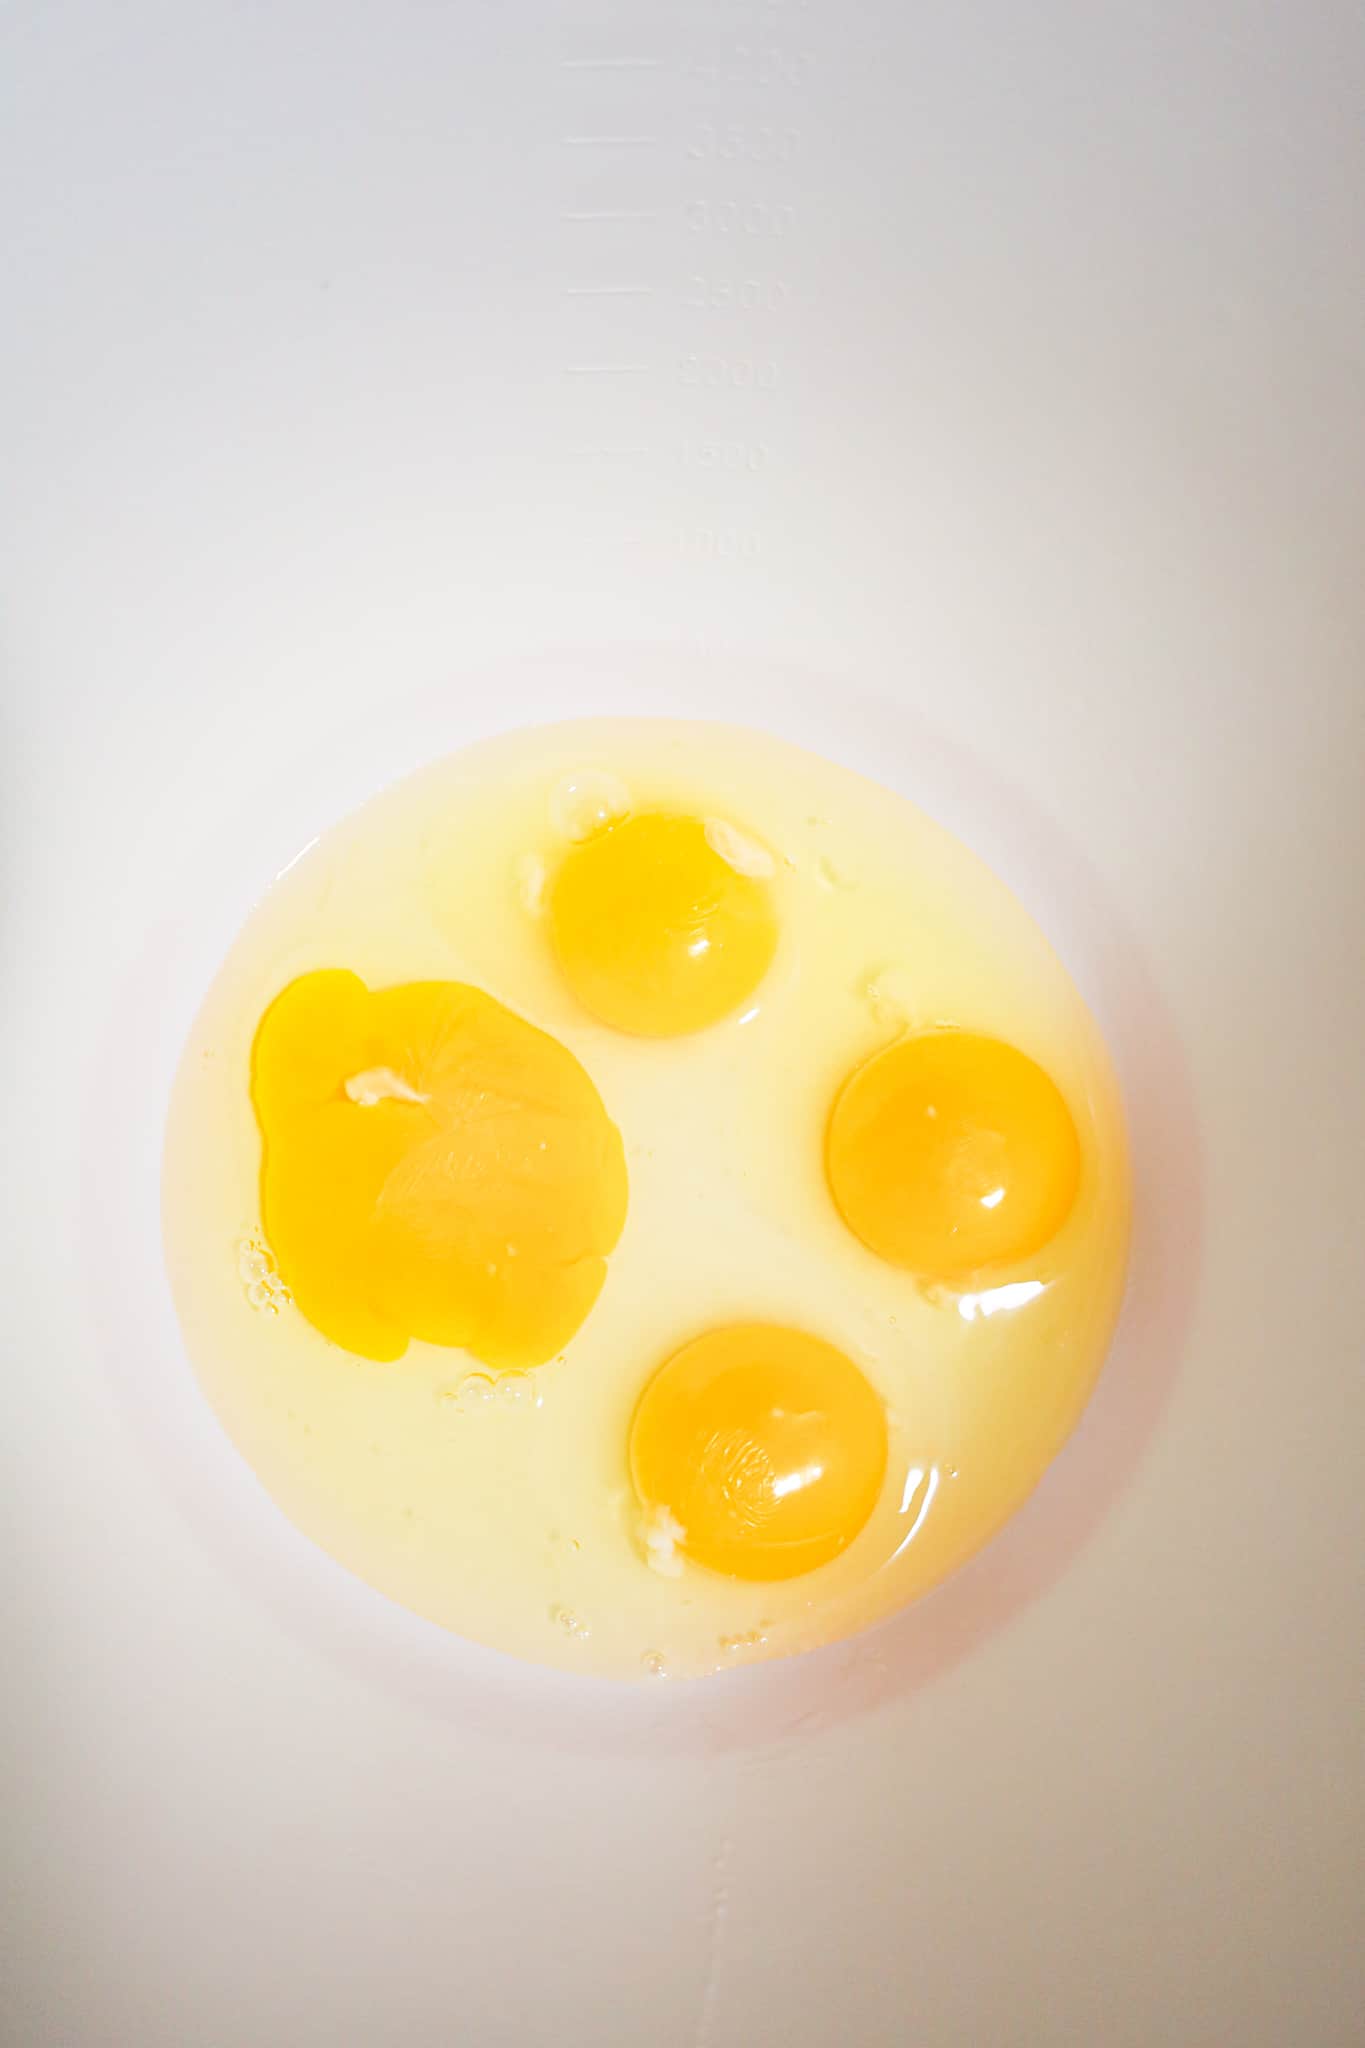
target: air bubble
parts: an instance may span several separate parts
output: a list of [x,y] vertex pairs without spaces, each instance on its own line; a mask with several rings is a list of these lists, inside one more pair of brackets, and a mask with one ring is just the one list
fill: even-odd
[[541,1404],[541,1394],[532,1373],[516,1369],[501,1374],[497,1383],[497,1398],[504,1407],[525,1409],[538,1408]]
[[764,1647],[768,1641],[767,1634],[760,1629],[753,1629],[731,1635],[722,1635],[719,1639],[719,1648],[729,1656],[746,1650]]
[[534,1375],[528,1371],[513,1369],[496,1375],[478,1371],[471,1372],[455,1384],[437,1390],[436,1398],[443,1409],[452,1414],[470,1413],[487,1410],[494,1405],[509,1409],[532,1410],[542,1406],[542,1396]]
[[273,1256],[260,1238],[247,1238],[238,1244],[238,1273],[250,1306],[258,1311],[275,1315],[292,1301],[292,1295],[278,1273]]
[[586,1640],[590,1634],[589,1626],[583,1618],[572,1610],[562,1606],[556,1605],[550,1609],[550,1618],[566,1636],[573,1640]]
[[666,1661],[662,1652],[655,1650],[644,1652],[641,1659],[642,1667],[648,1675],[657,1678],[663,1678],[668,1675]]
[[573,842],[582,842],[628,813],[630,808],[630,792],[619,779],[606,773],[588,771],[566,778],[555,788],[550,803],[551,821],[557,833]]

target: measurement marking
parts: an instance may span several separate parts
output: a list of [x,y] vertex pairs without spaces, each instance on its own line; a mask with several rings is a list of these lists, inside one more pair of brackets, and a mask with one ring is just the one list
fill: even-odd
[[650,70],[663,68],[663,59],[654,57],[620,56],[593,56],[561,59],[562,68],[581,70]]
[[658,216],[654,210],[608,209],[569,211],[560,215],[563,221],[569,223],[617,222],[642,222],[655,220]]
[[567,296],[591,296],[614,297],[652,296],[654,288],[647,285],[585,284],[564,287]]
[[598,147],[607,148],[656,146],[658,138],[652,135],[634,134],[602,134],[598,135],[569,135],[562,138],[566,147]]
[[565,366],[565,374],[574,376],[617,375],[643,373],[649,366],[643,363],[607,363],[605,364],[577,364]]
[[567,451],[572,459],[631,459],[650,457],[654,452],[651,448],[643,446],[614,446],[602,444],[578,447]]

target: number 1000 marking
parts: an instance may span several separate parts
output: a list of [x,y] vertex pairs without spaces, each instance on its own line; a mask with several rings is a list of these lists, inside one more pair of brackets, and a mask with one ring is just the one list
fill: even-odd
[[693,353],[683,358],[679,367],[678,381],[682,386],[718,389],[773,391],[777,382],[777,364],[772,360]]

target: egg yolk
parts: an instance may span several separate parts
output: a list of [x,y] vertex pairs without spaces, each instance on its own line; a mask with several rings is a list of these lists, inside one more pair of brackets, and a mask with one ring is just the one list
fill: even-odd
[[559,965],[580,1003],[597,1018],[622,1032],[653,1037],[680,1035],[703,1029],[729,1014],[753,992],[768,969],[776,946],[777,926],[769,888],[760,875],[742,872],[715,849],[727,841],[695,817],[646,812],[606,826],[567,854],[552,880],[549,902],[551,936]]
[[1007,1043],[965,1031],[942,1030],[905,1038],[870,1057],[850,1074],[834,1102],[826,1137],[826,1172],[834,1201],[851,1230],[879,1257],[924,1276],[949,1279],[1033,1254],[1056,1233],[1074,1203],[1080,1175],[1080,1146],[1073,1120],[1059,1089],[1038,1064]]
[[287,986],[263,1014],[252,1051],[252,1097],[263,1141],[262,1222],[280,1271],[304,1317],[336,1344],[373,1360],[395,1360],[413,1339],[464,1348],[498,1369],[541,1363],[563,1348],[599,1294],[627,1209],[627,1181],[622,1142],[587,1074],[567,1049],[474,987],[437,980],[370,990],[350,971],[308,973]]
[[765,1581],[790,1578],[832,1560],[859,1533],[877,1503],[887,1463],[887,1424],[881,1401],[858,1368],[832,1344],[800,1331],[762,1322],[717,1328],[691,1341],[668,1360],[644,1389],[629,1437],[632,1479],[647,1516],[670,1518],[678,1548],[696,1563],[736,1578]]

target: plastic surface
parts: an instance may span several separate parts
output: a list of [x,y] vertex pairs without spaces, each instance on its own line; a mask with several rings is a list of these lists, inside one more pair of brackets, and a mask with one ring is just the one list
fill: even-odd
[[[1361,2003],[1352,1862],[1359,1812],[1360,871],[1360,174],[1358,9],[826,5],[164,8],[14,5],[0,15],[11,319],[0,352],[5,447],[7,1155],[10,1731],[23,1763],[8,1830],[15,1885],[5,2035],[26,2044],[541,2044],[723,2048],[742,2042],[1347,2042]],[[564,712],[654,707],[764,722],[902,785],[1008,877],[1057,942],[1110,1037],[1127,1095],[1140,1207],[1132,1290],[1114,1359],[1082,1429],[1018,1523],[939,1596],[854,1646],[694,1688],[609,1692],[509,1666],[443,1638],[354,1584],[270,1512],[180,1365],[159,1265],[155,1190],[165,1085],[196,998],[244,908],[313,833],[388,778],[479,731]]]

